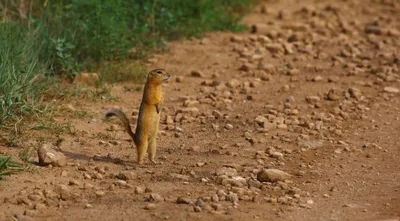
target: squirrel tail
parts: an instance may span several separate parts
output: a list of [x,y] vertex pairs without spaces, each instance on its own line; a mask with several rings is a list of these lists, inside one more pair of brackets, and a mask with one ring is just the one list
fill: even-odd
[[136,142],[135,137],[135,135],[132,130],[128,119],[126,115],[122,110],[118,109],[112,109],[114,108],[110,109],[105,113],[105,118],[107,119],[111,117],[111,116],[115,116],[119,118],[122,122],[125,128],[128,133],[132,138],[134,142]]

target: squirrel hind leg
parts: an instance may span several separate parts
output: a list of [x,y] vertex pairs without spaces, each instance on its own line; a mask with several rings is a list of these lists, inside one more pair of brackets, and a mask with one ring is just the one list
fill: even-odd
[[154,164],[159,164],[155,161],[156,149],[156,138],[155,138],[149,142],[148,149],[147,151],[149,156],[150,161]]
[[148,149],[148,142],[146,138],[145,141],[139,141],[137,147],[137,154],[138,164],[141,165],[143,164],[143,161],[145,157],[146,153]]

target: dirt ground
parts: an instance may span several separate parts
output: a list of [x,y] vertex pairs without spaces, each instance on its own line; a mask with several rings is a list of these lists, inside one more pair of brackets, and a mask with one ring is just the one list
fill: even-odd
[[[42,136],[50,146],[62,139],[59,150],[67,156],[67,165],[60,167],[49,166],[11,176],[0,182],[0,220],[282,220],[400,220],[400,214],[400,30],[400,1],[394,0],[301,0],[271,0],[255,7],[254,12],[244,18],[243,23],[253,27],[253,32],[229,33],[221,32],[207,34],[203,40],[196,39],[168,43],[168,52],[154,56],[149,63],[149,68],[164,68],[173,75],[164,88],[165,104],[162,109],[157,155],[160,165],[152,165],[147,158],[143,167],[136,165],[136,149],[118,120],[104,121],[103,114],[109,107],[118,106],[130,115],[138,109],[143,91],[126,91],[134,85],[129,82],[112,86],[111,93],[118,100],[74,100],[65,106],[65,111],[55,118],[61,123],[70,122],[72,131],[58,133],[29,132],[16,141],[19,147],[0,146],[1,155],[16,155]],[[265,173],[265,169],[277,169],[288,174],[270,182],[261,182],[258,173]]]

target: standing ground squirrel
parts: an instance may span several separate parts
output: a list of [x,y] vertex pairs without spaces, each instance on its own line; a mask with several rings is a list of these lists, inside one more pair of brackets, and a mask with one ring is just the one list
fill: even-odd
[[139,166],[143,164],[143,160],[147,152],[152,163],[156,163],[154,159],[156,152],[156,140],[160,117],[160,106],[163,102],[162,87],[162,83],[168,80],[170,76],[164,69],[156,69],[149,72],[145,86],[142,100],[137,121],[136,133],[133,133],[127,117],[122,110],[116,109],[110,109],[105,113],[105,117],[108,118],[114,115],[120,119],[129,135],[131,136],[137,148]]

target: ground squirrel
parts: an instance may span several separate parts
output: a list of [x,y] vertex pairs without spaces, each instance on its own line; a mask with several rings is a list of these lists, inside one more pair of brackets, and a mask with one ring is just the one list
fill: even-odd
[[108,118],[114,115],[118,117],[122,122],[126,130],[133,140],[137,148],[138,160],[139,165],[142,165],[146,152],[147,152],[152,163],[156,163],[154,159],[156,152],[156,138],[158,131],[160,116],[160,106],[163,102],[162,87],[162,83],[168,80],[170,76],[164,69],[155,69],[148,73],[147,81],[145,85],[137,122],[136,132],[133,133],[127,117],[122,110],[116,109],[110,109],[105,113],[105,117]]

